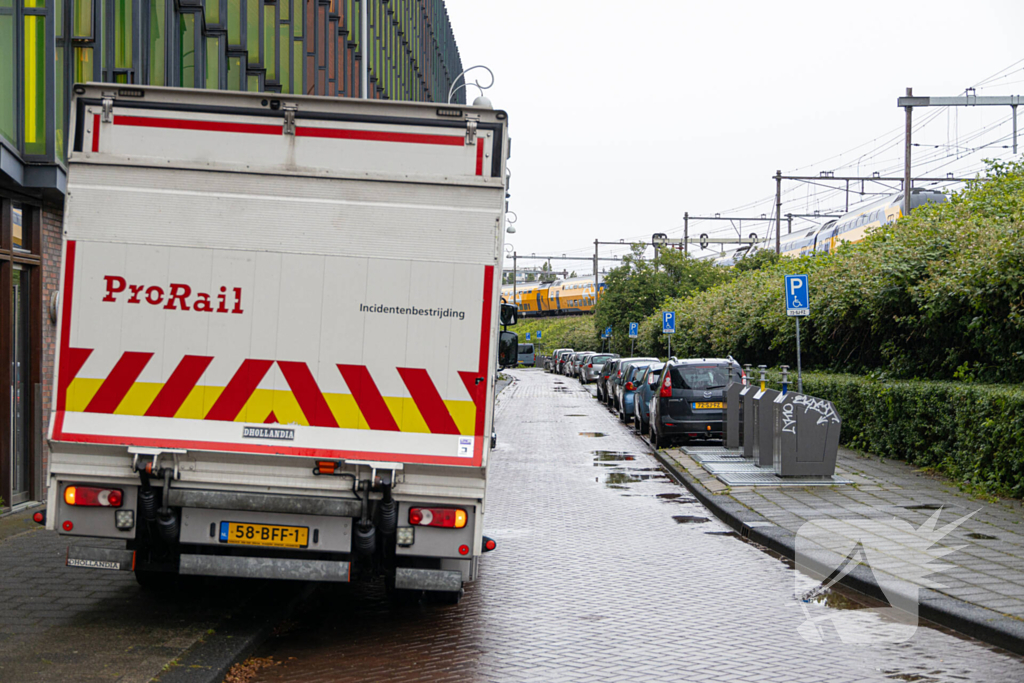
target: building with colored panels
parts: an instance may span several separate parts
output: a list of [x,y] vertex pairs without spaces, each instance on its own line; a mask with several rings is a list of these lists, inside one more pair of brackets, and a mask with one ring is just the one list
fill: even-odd
[[[65,162],[71,92],[75,83],[100,81],[130,86],[134,84],[348,97],[360,96],[362,64],[366,64],[366,93],[368,98],[444,102],[463,67],[443,0],[0,0],[0,299],[12,304],[0,307],[0,345],[0,383],[11,387],[0,392],[0,509],[42,499],[47,462],[45,438],[52,380],[61,249],[61,227],[66,178]],[[465,103],[465,88],[454,95],[455,102]],[[366,26],[360,25],[365,2]]]

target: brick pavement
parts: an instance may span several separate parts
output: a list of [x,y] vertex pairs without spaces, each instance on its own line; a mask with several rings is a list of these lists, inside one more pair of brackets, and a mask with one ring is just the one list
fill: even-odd
[[[64,564],[68,541],[34,524],[26,531],[25,513],[0,519],[0,683],[62,682],[101,683],[144,683],[174,665],[174,660],[204,639],[216,642],[217,632],[227,615],[235,613],[249,596],[246,587],[256,584],[207,580],[188,581],[180,592],[154,594],[141,591],[131,573],[68,568]],[[267,592],[268,608],[286,602],[290,595]],[[105,541],[89,540],[89,545],[102,546]],[[109,541],[111,547],[123,546],[123,542]]]
[[826,614],[832,606],[856,604],[857,596],[836,590],[825,603],[807,605],[794,598],[799,581],[787,564],[737,539],[684,489],[671,482],[642,444],[572,381],[531,370],[510,372],[518,380],[503,393],[496,410],[499,445],[490,462],[486,532],[498,540],[498,550],[483,557],[481,576],[456,608],[424,603],[403,607],[388,603],[378,588],[355,585],[329,586],[257,654],[277,662],[258,674],[257,681],[775,681],[1020,681],[1022,659],[934,628],[920,628],[906,643],[859,646],[844,644],[833,634],[821,643],[810,643],[797,634],[806,617]]
[[[845,519],[861,517],[905,520],[917,529],[941,507],[939,526],[971,513],[971,517],[940,543],[941,547],[960,547],[958,551],[941,558],[950,568],[929,578],[941,584],[936,590],[941,594],[1017,619],[1024,619],[1024,515],[1020,501],[1006,500],[992,502],[968,496],[944,478],[922,472],[900,461],[886,460],[840,448],[838,474],[855,482],[852,486],[816,487],[762,487],[720,488],[719,495],[724,494],[764,517],[769,522],[795,534],[806,521],[826,518]],[[680,451],[673,449],[666,452],[703,486],[720,486],[718,481]],[[888,552],[900,552],[898,547]]]

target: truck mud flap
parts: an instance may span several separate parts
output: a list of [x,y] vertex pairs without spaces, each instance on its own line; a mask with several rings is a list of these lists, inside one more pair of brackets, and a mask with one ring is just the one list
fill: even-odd
[[66,566],[82,568],[127,571],[133,570],[135,553],[129,550],[70,545],[67,549]]
[[462,587],[462,571],[409,568],[400,567],[396,569],[395,587],[399,589],[410,589],[432,591],[459,591]]
[[311,581],[334,582],[348,582],[350,578],[350,563],[345,561],[306,560],[258,557],[247,557],[183,554],[180,558],[179,572],[183,575],[195,575]]

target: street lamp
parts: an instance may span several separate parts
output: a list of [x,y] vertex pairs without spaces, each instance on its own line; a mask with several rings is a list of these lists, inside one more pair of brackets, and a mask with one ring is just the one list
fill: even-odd
[[[509,234],[515,234],[516,230],[514,226],[518,219],[517,214],[513,211],[506,211],[506,220],[508,224],[506,231]],[[511,218],[508,216],[511,215]]]
[[[481,91],[481,96],[472,102],[474,106],[490,106],[490,102],[487,98],[483,96],[483,91],[490,88],[494,85],[495,79],[493,72],[486,65],[477,65],[463,70],[453,81],[448,96],[447,103],[451,104],[453,95],[460,89],[466,88],[468,85],[472,85]],[[487,71],[490,76],[490,84],[485,86],[481,86],[478,80],[470,84],[466,79],[466,74],[475,69],[483,69]],[[458,84],[459,79],[462,79],[462,83]]]

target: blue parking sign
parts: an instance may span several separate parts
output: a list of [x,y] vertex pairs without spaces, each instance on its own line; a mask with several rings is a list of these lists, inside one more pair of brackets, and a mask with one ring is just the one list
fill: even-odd
[[536,333],[536,339],[538,342],[541,341],[541,331],[538,330]]
[[675,334],[675,311],[663,311],[663,334]]
[[638,337],[638,330],[639,324],[636,322],[630,322],[629,325],[629,338],[634,339]]
[[531,337],[529,332],[527,332],[525,336],[525,340],[528,341],[530,341]]
[[612,333],[612,328],[613,327],[609,326],[605,329],[604,334],[604,338],[610,338]]
[[805,316],[809,315],[809,302],[808,275],[785,275],[785,291],[786,311],[788,316]]

